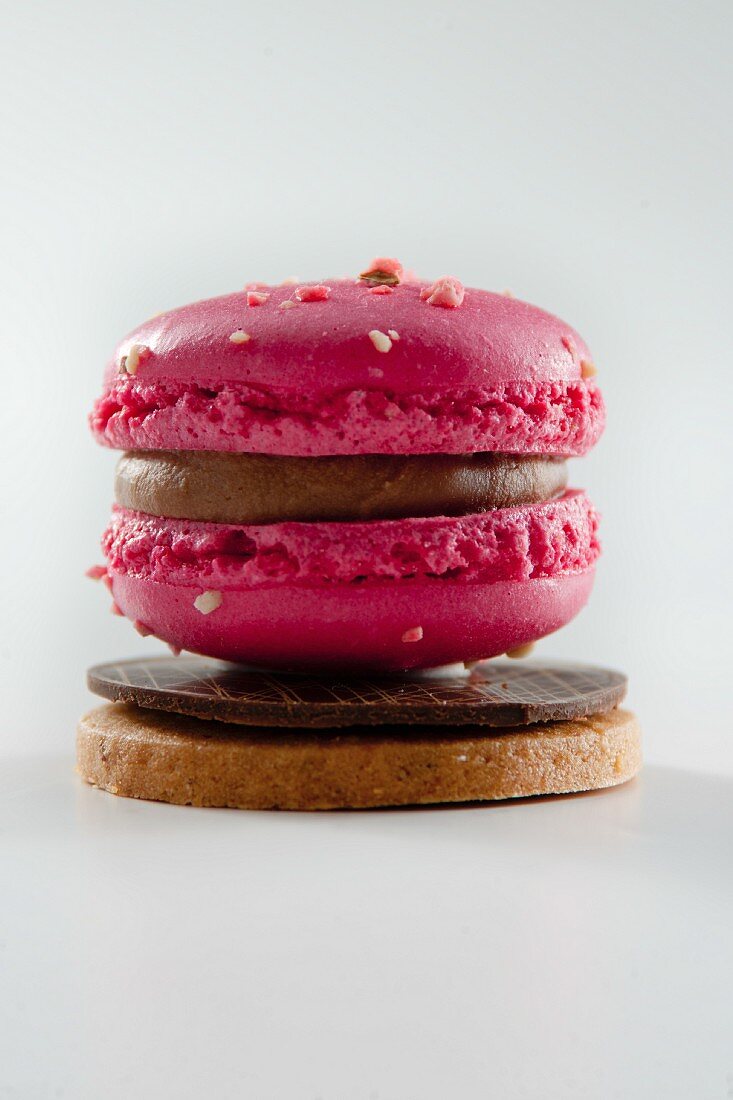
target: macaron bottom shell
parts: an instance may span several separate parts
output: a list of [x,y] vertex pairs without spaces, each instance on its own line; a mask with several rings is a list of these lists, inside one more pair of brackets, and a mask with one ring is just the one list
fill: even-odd
[[125,615],[176,648],[235,662],[282,669],[352,669],[399,670],[423,668],[492,657],[547,635],[569,622],[587,601],[595,574],[592,566],[582,571],[554,577],[487,583],[463,583],[446,579],[377,581],[316,587],[278,584],[272,587],[228,589],[215,609],[205,615],[193,604],[199,589],[129,575],[111,574],[113,599]]

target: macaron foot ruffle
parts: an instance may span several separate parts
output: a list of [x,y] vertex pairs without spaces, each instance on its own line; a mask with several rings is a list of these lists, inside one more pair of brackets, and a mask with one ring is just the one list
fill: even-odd
[[464,453],[484,451],[537,454],[582,455],[598,440],[604,426],[605,411],[601,393],[593,380],[574,379],[562,381],[508,384],[481,390],[398,393],[381,388],[340,390],[314,397],[305,391],[276,392],[237,383],[208,387],[191,383],[144,383],[125,377],[117,378],[95,405],[89,422],[97,440],[107,446],[129,450],[204,450],[309,456],[349,454],[397,454]]

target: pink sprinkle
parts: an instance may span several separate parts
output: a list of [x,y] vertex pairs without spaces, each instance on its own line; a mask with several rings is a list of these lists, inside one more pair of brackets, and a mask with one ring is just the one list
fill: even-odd
[[561,338],[561,343],[574,359],[575,355],[575,347],[573,342],[569,336],[563,335]]
[[153,631],[143,623],[139,620],[135,620],[133,624],[135,629],[142,637],[146,637],[152,635]]
[[331,287],[320,285],[301,286],[296,289],[295,296],[299,301],[304,302],[324,301],[328,299],[331,291]]
[[106,586],[109,592],[112,593],[112,579],[108,572],[102,579],[102,583]]
[[252,307],[264,304],[269,299],[269,294],[260,292],[256,290],[248,290],[246,297],[247,305]]
[[422,289],[420,295],[421,300],[427,301],[431,305],[446,308],[457,308],[462,304],[465,294],[465,290],[461,282],[453,277],[440,277],[431,286]]
[[170,643],[167,643],[168,647],[173,655],[174,657],[178,657],[181,652],[180,648]]
[[423,637],[423,630],[422,626],[416,626],[405,631],[400,640],[405,643],[419,642]]
[[85,576],[93,580],[99,580],[107,576],[107,570],[105,566],[101,565],[94,565],[85,571]]
[[124,616],[123,612],[120,608],[116,601],[113,601],[111,605],[111,613],[118,616]]
[[367,268],[359,275],[359,279],[389,285],[395,285],[402,281],[403,275],[403,266],[397,259],[385,257],[376,257]]
[[368,288],[369,293],[377,295],[388,295],[393,293],[393,287],[387,284],[379,284]]
[[369,272],[378,271],[393,275],[400,279],[403,273],[403,265],[396,258],[382,257],[377,257],[372,261],[367,270]]

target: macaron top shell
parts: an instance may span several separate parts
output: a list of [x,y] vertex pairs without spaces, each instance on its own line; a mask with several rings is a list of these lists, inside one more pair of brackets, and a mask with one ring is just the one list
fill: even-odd
[[[402,394],[425,390],[471,390],[504,383],[580,380],[584,363],[592,361],[588,348],[573,328],[543,310],[509,296],[468,288],[459,307],[432,306],[421,294],[430,284],[412,281],[388,288],[388,293],[374,293],[376,288],[353,280],[331,280],[326,283],[264,287],[254,293],[265,299],[257,305],[247,305],[247,291],[204,300],[158,315],[131,332],[117,347],[104,375],[107,386],[118,378],[121,364],[134,344],[150,351],[136,372],[140,381],[212,384],[239,382],[274,389],[303,389],[313,393],[380,385]],[[315,286],[326,286],[328,297],[300,302],[297,292]],[[371,333],[382,333],[392,345],[385,352],[379,349]],[[238,331],[250,338],[241,342],[231,339]]]

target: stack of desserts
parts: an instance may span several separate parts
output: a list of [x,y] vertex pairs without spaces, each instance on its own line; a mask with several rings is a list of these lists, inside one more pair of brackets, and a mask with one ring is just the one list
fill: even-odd
[[[321,683],[380,671],[394,674],[524,652],[527,646],[570,621],[587,600],[599,551],[596,512],[584,492],[567,488],[566,458],[587,452],[603,430],[604,410],[590,355],[579,335],[558,319],[510,296],[468,288],[451,276],[428,283],[408,277],[395,259],[379,258],[357,277],[317,283],[251,284],[246,290],[158,315],[126,337],[110,361],[91,422],[99,442],[125,451],[118,464],[112,520],[103,538],[106,563],[92,571],[110,586],[115,607],[143,634],[153,634],[180,650],[269,670],[316,672]],[[240,726],[201,729],[202,717],[168,718],[164,732],[192,748],[189,772],[214,759],[214,744],[247,748]],[[495,782],[423,791],[403,783],[400,794],[383,777],[365,786],[381,789],[387,802],[490,797],[509,789]],[[372,741],[351,732],[363,752],[349,764],[356,787],[317,780],[318,796],[303,796],[309,805],[384,804],[355,798]],[[277,752],[291,792],[310,774],[288,736]],[[607,785],[588,775],[540,782],[529,779],[508,793]],[[79,740],[87,746],[105,722],[114,725],[118,746],[131,711],[111,708]],[[303,732],[308,752],[325,759],[344,739]],[[638,766],[638,735],[632,718],[625,734],[637,747],[611,781],[627,778]],[[403,768],[408,739],[391,725],[385,735],[400,751],[384,768]],[[110,788],[121,785],[93,768],[81,749],[82,775]],[[236,805],[297,804],[297,798],[265,797],[234,799]],[[136,736],[151,735],[150,710],[135,712]],[[435,773],[447,777],[445,755],[431,735]],[[255,750],[267,742],[245,718]],[[223,804],[212,792],[183,800]],[[507,751],[508,733],[489,735]]]

